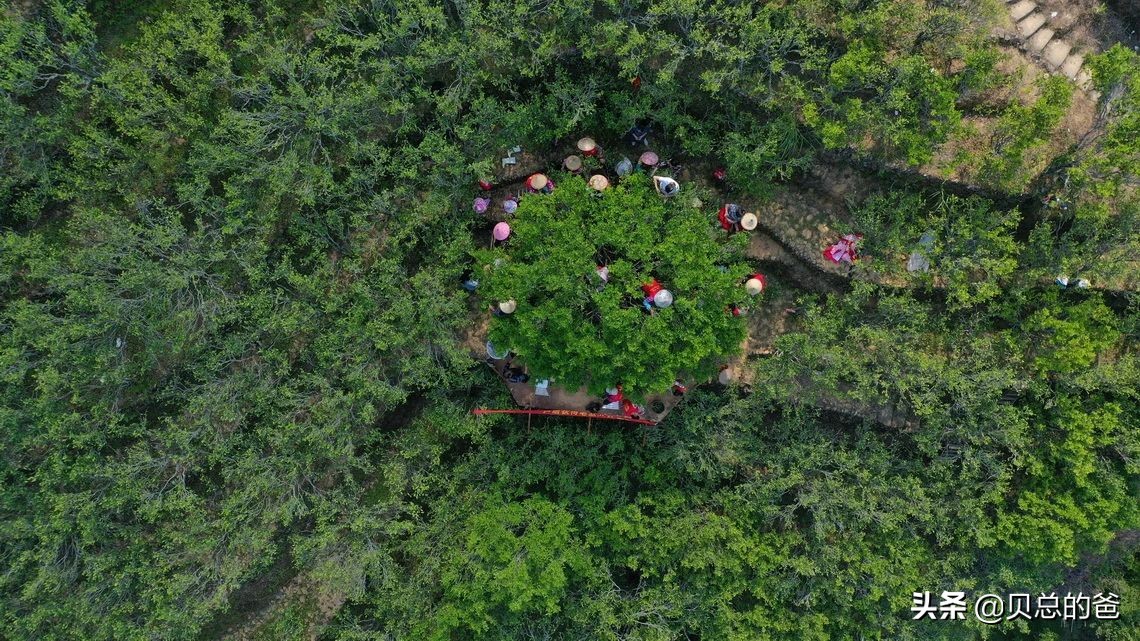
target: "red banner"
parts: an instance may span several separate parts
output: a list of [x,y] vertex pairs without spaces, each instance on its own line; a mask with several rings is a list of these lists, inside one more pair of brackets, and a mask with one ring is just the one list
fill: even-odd
[[555,409],[489,409],[477,408],[472,410],[474,415],[495,414],[520,414],[550,416],[573,418],[581,418],[622,421],[644,425],[657,425],[654,421],[630,418],[622,415],[601,414],[584,411]]

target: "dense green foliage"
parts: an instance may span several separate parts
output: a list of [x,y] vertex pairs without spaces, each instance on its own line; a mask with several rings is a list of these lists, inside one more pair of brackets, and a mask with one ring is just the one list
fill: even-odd
[[[729,313],[730,307],[747,303],[742,281],[750,269],[739,261],[741,242],[722,243],[714,236],[708,213],[695,206],[689,194],[666,199],[656,193],[645,175],[635,175],[602,193],[592,191],[580,177],[562,178],[552,194],[524,196],[511,222],[513,234],[504,246],[475,253],[481,272],[480,293],[491,305],[510,299],[518,302],[515,314],[493,318],[489,336],[496,346],[513,351],[525,360],[533,376],[552,379],[572,390],[586,384],[595,394],[620,384],[634,398],[668,389],[678,375],[704,380],[715,374],[724,357],[737,353],[745,336],[744,319]],[[671,306],[646,310],[642,305],[642,285],[657,279],[676,298]],[[595,270],[602,264],[608,269],[608,283],[603,284]]]
[[[303,569],[346,600],[323,639],[888,639],[1047,638],[1047,634],[1127,639],[1140,625],[1135,531],[1139,528],[1140,316],[1133,293],[1044,287],[1056,270],[1127,278],[1137,241],[1136,140],[1140,62],[1122,46],[1090,60],[1104,108],[1092,133],[1032,183],[1045,208],[946,197],[897,185],[855,208],[876,261],[909,252],[925,230],[937,232],[929,289],[855,284],[805,296],[774,357],[757,362],[753,384],[718,393],[699,389],[649,434],[560,422],[470,417],[471,406],[509,403],[496,378],[468,356],[457,338],[473,323],[472,304],[457,283],[473,252],[471,190],[510,145],[558,152],[569,135],[615,140],[635,122],[649,122],[660,154],[727,165],[732,188],[757,196],[774,192],[831,148],[876,164],[926,161],[997,79],[987,3],[913,0],[647,1],[176,0],[167,2],[10,2],[0,16],[0,638],[114,641],[215,639],[233,604],[268,601],[277,575]],[[1101,624],[912,622],[907,611],[912,590],[1114,592],[1122,595],[1124,621]],[[1043,103],[998,107],[1000,141],[1014,155],[1048,134],[1068,87],[1044,87]],[[887,405],[914,419],[905,430],[816,406]],[[307,638],[301,622],[314,609],[302,601],[261,630],[261,638]],[[995,158],[993,174],[1018,179],[1019,164]],[[679,200],[678,224],[694,225]]]
[[[1018,265],[1019,244],[1012,236],[1018,222],[1019,211],[996,211],[992,203],[980,198],[964,198],[943,194],[933,197],[911,192],[889,192],[872,196],[855,210],[855,221],[867,238],[865,248],[875,267],[897,276],[905,272],[905,260],[895,260],[896,255],[917,252],[929,262],[930,270],[917,270],[909,277],[918,282],[936,283],[946,289],[951,309],[963,308],[993,299],[1007,287]],[[923,242],[924,235],[930,242]]]

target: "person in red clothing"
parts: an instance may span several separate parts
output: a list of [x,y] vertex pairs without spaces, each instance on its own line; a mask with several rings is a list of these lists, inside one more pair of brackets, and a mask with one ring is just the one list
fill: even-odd
[[640,419],[642,414],[644,414],[644,408],[633,403],[631,400],[626,399],[622,401],[621,406],[623,414],[627,417],[633,419]]
[[740,222],[743,215],[743,210],[739,205],[727,203],[718,211],[718,220],[723,229],[729,232],[735,232],[740,231]]
[[645,295],[642,304],[646,312],[652,315],[656,312],[657,308],[665,309],[673,304],[673,294],[668,290],[663,287],[661,283],[655,277],[651,282],[640,285]]
[[548,194],[552,192],[554,188],[554,183],[546,176],[540,173],[537,173],[530,176],[525,183],[528,191],[532,193],[544,193]]
[[756,296],[763,292],[767,285],[766,278],[762,273],[755,273],[748,276],[744,279],[744,285],[746,290],[749,295]]
[[659,292],[664,289],[662,285],[656,278],[652,278],[651,282],[641,285],[641,288],[645,294],[645,297],[651,299]]

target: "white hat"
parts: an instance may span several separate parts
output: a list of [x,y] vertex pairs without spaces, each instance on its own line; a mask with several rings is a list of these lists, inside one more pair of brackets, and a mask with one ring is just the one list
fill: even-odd
[[733,380],[735,376],[731,368],[726,367],[719,371],[718,378],[718,382],[723,385],[727,385]]
[[763,291],[764,285],[760,279],[756,278],[751,278],[746,281],[745,286],[746,292],[750,295],[758,295]]
[[757,228],[758,220],[755,214],[751,213],[745,213],[741,219],[740,224],[743,229],[751,231]]
[[498,305],[500,311],[505,314],[511,314],[516,310],[517,306],[516,301],[512,299],[508,299],[510,300],[500,302]]
[[653,301],[656,306],[660,308],[668,308],[673,302],[674,298],[670,291],[663,289],[654,294]]
[[602,191],[608,188],[609,184],[609,180],[604,175],[596,174],[589,179],[588,183],[590,187],[598,191]]

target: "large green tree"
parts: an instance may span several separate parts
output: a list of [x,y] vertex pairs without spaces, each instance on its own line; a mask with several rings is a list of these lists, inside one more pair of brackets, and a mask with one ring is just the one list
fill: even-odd
[[[494,343],[523,357],[533,373],[573,389],[584,384],[596,393],[619,383],[632,396],[667,389],[679,373],[703,377],[713,374],[722,358],[739,350],[745,334],[743,320],[730,312],[733,305],[744,305],[748,296],[741,284],[749,269],[740,259],[742,243],[719,241],[711,217],[687,193],[668,200],[657,194],[647,177],[639,174],[606,191],[596,193],[579,177],[566,177],[552,194],[524,196],[512,221],[513,235],[503,246],[474,252],[483,270],[483,296],[490,302],[516,300],[517,312],[494,318],[489,333]],[[671,306],[643,305],[643,286],[655,279],[675,296]],[[603,283],[596,270],[603,265],[609,269],[608,283]]]

